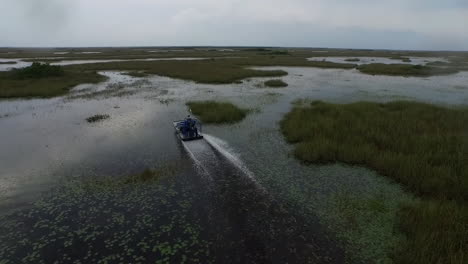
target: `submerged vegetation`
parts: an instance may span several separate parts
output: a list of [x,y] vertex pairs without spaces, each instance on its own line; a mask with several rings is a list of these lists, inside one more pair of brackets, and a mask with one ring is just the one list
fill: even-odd
[[125,178],[123,182],[126,184],[144,183],[158,180],[159,179],[164,175],[161,171],[147,169],[142,172],[142,173],[134,175],[128,176],[130,177]]
[[162,180],[167,179],[177,174],[179,169],[178,167],[172,165],[168,166],[163,166],[156,169],[146,169],[140,173],[133,174],[129,175],[125,175],[120,177],[102,177],[99,179],[81,182],[86,188],[95,189],[108,189],[117,190],[120,188],[124,188],[127,186],[134,186],[144,184],[159,184]]
[[166,169],[159,168],[131,176],[113,177],[91,181],[84,179],[75,179],[52,191],[34,203],[26,210],[18,210],[8,216],[1,215],[0,236],[0,263],[111,263],[115,262],[130,263],[212,263],[209,250],[212,244],[203,237],[200,217],[194,209],[197,197],[193,194],[195,188],[187,184],[181,186],[174,179],[177,175],[168,176]]
[[275,88],[286,87],[289,85],[280,79],[275,79],[273,80],[269,80],[264,83],[266,85],[264,86]]
[[110,116],[106,114],[107,115],[98,114],[87,118],[86,117],[86,121],[89,123],[93,123],[105,120],[110,118]]
[[197,115],[203,122],[208,123],[234,123],[240,121],[245,118],[249,110],[239,108],[233,104],[228,102],[202,101],[196,102],[188,102],[187,105],[195,115]]
[[345,61],[350,62],[358,62],[361,60],[358,58],[347,58],[349,59],[345,59]]
[[415,102],[395,102],[384,104],[363,102],[344,105],[332,104],[316,101],[305,107],[296,107],[281,121],[281,130],[289,142],[296,144],[294,155],[305,162],[322,163],[342,162],[368,166],[397,181],[422,198],[420,202],[404,206],[400,211],[399,226],[407,236],[400,251],[394,255],[398,263],[465,263],[468,246],[468,209],[466,205],[468,198],[468,165],[466,161],[468,150],[468,109],[448,109]]

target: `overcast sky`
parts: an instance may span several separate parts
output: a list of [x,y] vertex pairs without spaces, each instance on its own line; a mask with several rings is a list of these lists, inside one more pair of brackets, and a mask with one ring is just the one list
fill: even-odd
[[416,49],[437,50],[468,50],[468,0],[206,0],[0,0],[0,46],[189,46],[222,45],[239,46],[283,46],[361,48]]

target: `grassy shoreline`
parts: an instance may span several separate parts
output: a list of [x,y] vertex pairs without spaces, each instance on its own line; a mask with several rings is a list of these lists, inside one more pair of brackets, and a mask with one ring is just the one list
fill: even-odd
[[63,76],[50,77],[38,79],[15,79],[10,77],[8,72],[0,72],[0,98],[47,98],[65,95],[69,92],[69,90],[77,85],[87,83],[98,83],[106,80],[107,78],[95,72],[79,72],[65,71]]
[[421,197],[420,201],[402,206],[399,213],[397,227],[407,236],[393,256],[396,263],[466,263],[468,247],[468,225],[468,209],[466,205],[468,190],[468,165],[465,161],[468,147],[468,139],[466,135],[468,128],[468,109],[448,109],[426,104],[411,102],[395,102],[384,104],[363,102],[344,105],[314,102],[305,107],[296,107],[281,120],[281,129],[288,142],[295,144],[294,154],[300,160],[312,163],[328,163],[341,162],[362,165],[372,168],[400,183],[410,191]]
[[250,110],[240,108],[231,103],[227,102],[205,101],[192,101],[187,103],[187,105],[193,113],[200,118],[202,122],[209,123],[226,124],[238,122],[244,119]]
[[287,87],[288,85],[288,84],[280,79],[272,79],[274,80],[269,80],[264,83],[265,86],[267,87],[274,88],[278,88]]
[[65,67],[72,70],[90,70],[95,71],[108,70],[131,71],[139,71],[145,74],[152,74],[166,76],[172,78],[187,80],[199,83],[214,84],[222,84],[233,83],[246,78],[257,77],[274,77],[287,75],[287,72],[279,70],[267,71],[269,70],[259,70],[249,69],[243,66],[234,63],[228,59],[218,60],[188,61],[137,61],[123,62],[103,63],[75,65]]

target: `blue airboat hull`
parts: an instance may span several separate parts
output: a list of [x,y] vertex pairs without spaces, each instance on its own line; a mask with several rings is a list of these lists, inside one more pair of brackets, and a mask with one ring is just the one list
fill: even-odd
[[182,121],[174,121],[173,124],[177,134],[179,138],[183,141],[189,141],[203,139],[203,134],[202,136],[200,132],[198,135],[199,136],[195,136],[189,137],[191,136],[185,136],[180,130],[180,126],[177,125]]

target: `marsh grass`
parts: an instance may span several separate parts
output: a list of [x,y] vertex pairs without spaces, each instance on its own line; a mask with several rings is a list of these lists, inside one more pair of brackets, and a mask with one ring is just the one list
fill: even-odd
[[196,102],[188,102],[187,105],[191,110],[193,114],[197,115],[203,122],[208,123],[234,123],[243,120],[246,116],[250,110],[240,108],[231,103],[227,102],[203,101],[198,101]]
[[407,238],[396,252],[394,258],[397,263],[413,264],[414,263],[442,263],[463,264],[468,262],[468,206],[454,201],[440,200],[423,200],[403,205],[398,215],[398,227],[406,234]]
[[79,70],[91,70],[95,71],[106,70],[133,71],[143,71],[147,74],[152,74],[165,76],[173,78],[194,81],[199,83],[218,84],[233,83],[246,78],[255,77],[270,77],[287,75],[287,72],[280,70],[261,70],[249,69],[244,66],[234,63],[232,59],[219,59],[215,60],[191,61],[139,61],[121,62],[101,63],[69,66],[70,69]]
[[337,63],[326,61],[309,61],[306,65],[302,65],[302,66],[311,67],[325,68],[329,68],[334,69],[332,68],[339,69],[353,69],[357,67],[357,65],[356,64],[346,63]]
[[37,79],[51,77],[57,77],[64,76],[65,72],[61,66],[54,66],[46,63],[34,62],[33,61],[32,65],[27,67],[16,69],[11,70],[11,77],[18,79]]
[[300,160],[313,163],[328,163],[341,162],[367,166],[399,182],[409,190],[423,198],[422,202],[402,207],[399,219],[399,226],[407,236],[407,241],[403,244],[400,252],[394,256],[398,263],[466,263],[468,248],[468,217],[466,203],[468,199],[468,109],[449,109],[421,103],[403,101],[384,104],[364,102],[342,105],[314,101],[306,106],[299,104],[281,120],[281,130],[289,142],[296,144],[294,155]]
[[292,55],[286,50],[281,50],[277,51],[273,51],[266,54],[268,55]]
[[86,121],[89,123],[93,123],[105,120],[110,118],[110,116],[106,114],[105,115],[99,114],[86,118]]
[[[194,57],[207,59],[200,61],[133,61],[98,63],[63,66],[64,76],[51,76],[40,79],[30,79],[20,80],[13,78],[11,73],[0,73],[0,98],[17,97],[51,97],[66,94],[70,88],[78,84],[87,83],[95,83],[103,81],[105,77],[99,75],[95,72],[109,70],[126,71],[136,77],[145,77],[142,75],[157,75],[203,83],[216,84],[237,83],[247,78],[256,77],[278,77],[287,75],[287,72],[280,70],[263,70],[250,68],[257,66],[315,67],[320,68],[343,69],[353,69],[359,66],[352,63],[335,63],[327,61],[308,61],[307,58],[317,56],[314,49],[290,49],[286,52],[282,50],[269,48],[250,48],[238,49],[234,52],[212,52],[204,50],[183,49],[184,52],[167,52],[149,53],[144,49],[107,48],[98,50],[103,53],[93,54],[83,54],[77,51],[82,49],[71,50],[62,58],[58,59],[50,50],[38,49],[19,49],[10,54],[5,53],[1,56],[5,58],[30,58],[25,61],[40,61],[54,62],[59,60],[128,59]],[[371,74],[380,74],[400,76],[428,76],[455,73],[459,71],[468,70],[468,66],[465,53],[402,52],[397,58],[402,60],[403,56],[437,56],[442,57],[458,55],[443,67],[404,65],[386,65],[372,64],[359,67],[360,72]],[[334,56],[356,58],[360,56],[383,57],[387,58],[393,56],[387,51],[365,50],[331,50],[327,50],[327,56]]]
[[361,60],[358,58],[347,58],[349,59],[345,59],[345,61],[350,62],[358,62]]
[[63,95],[69,92],[70,89],[77,85],[85,83],[98,83],[107,80],[105,76],[100,75],[95,72],[82,71],[74,72],[67,71],[61,76],[54,76],[39,78],[26,78],[20,79],[16,78],[12,72],[0,72],[0,98],[16,98],[21,97],[26,98],[37,97],[41,97],[45,98],[59,96]]
[[383,75],[402,76],[406,76],[425,77],[439,75],[445,75],[457,73],[460,71],[455,68],[445,68],[426,66],[419,65],[397,64],[388,64],[374,63],[370,64],[362,65],[357,68],[360,72],[373,75]]
[[407,57],[399,56],[392,56],[394,57],[390,57],[390,59],[395,60],[399,60],[403,62],[411,62],[411,59]]
[[[53,59],[58,56],[53,52],[69,52],[59,56],[68,59],[101,59],[124,58],[174,57],[205,57],[241,55],[251,55],[257,52],[262,52],[266,53],[281,50],[285,50],[271,47],[257,47],[239,48],[225,47],[236,51],[234,52],[214,52],[210,49],[182,48],[184,49],[151,47],[143,48],[120,48],[92,48],[92,51],[98,51],[102,53],[85,54],[80,52],[91,50],[88,48],[58,49],[17,48],[0,48],[0,53],[3,58],[28,58],[32,59],[40,57]],[[352,57],[358,57],[362,56],[373,57],[400,57],[404,56],[427,57],[447,57],[451,56],[464,57],[468,57],[468,52],[445,52],[439,51],[435,52],[427,51],[399,51],[396,55],[393,51],[364,49],[357,50],[349,49],[326,49],[304,48],[289,48],[288,51],[295,51],[291,54],[306,57],[316,56],[318,51],[321,53],[326,52],[327,56]],[[160,52],[153,53],[147,51],[154,51],[159,50]]]
[[0,61],[0,64],[8,65],[12,64],[11,65],[18,63],[15,61],[2,61],[4,62]]
[[271,49],[263,48],[248,48],[244,49],[244,51],[251,52],[269,52],[273,51]]
[[324,103],[316,100],[307,107],[297,107],[282,120],[281,127],[284,134],[289,142],[298,143],[295,152],[297,157],[305,161],[326,163],[340,161],[355,164],[362,164],[367,165],[391,177],[407,186],[416,193],[424,196],[462,200],[468,200],[468,164],[466,160],[468,138],[466,134],[468,130],[468,109],[449,109],[421,103],[403,101],[384,104],[363,102],[344,105]]
[[280,79],[275,79],[273,80],[269,80],[264,83],[264,85],[268,87],[275,88],[287,87],[289,85]]

